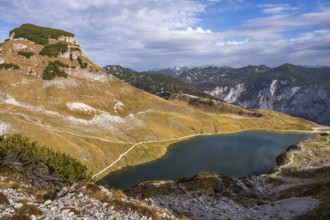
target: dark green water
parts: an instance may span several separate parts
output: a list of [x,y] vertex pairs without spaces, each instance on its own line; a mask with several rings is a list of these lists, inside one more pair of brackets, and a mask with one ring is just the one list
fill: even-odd
[[202,171],[221,173],[231,177],[241,177],[249,175],[255,175],[267,172],[275,165],[275,158],[286,150],[291,145],[309,139],[313,135],[301,134],[293,134],[262,132],[243,132],[241,133],[223,135],[201,136],[173,144],[169,147],[166,155],[159,159],[151,162],[136,166],[123,169],[110,174],[98,182],[98,184],[106,184],[112,187],[123,189],[130,187],[138,183],[149,180],[165,180],[174,179],[180,177],[190,177]]

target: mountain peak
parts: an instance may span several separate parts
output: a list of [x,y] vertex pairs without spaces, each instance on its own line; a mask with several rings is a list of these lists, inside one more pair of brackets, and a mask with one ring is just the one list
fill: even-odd
[[21,26],[14,29],[10,31],[10,38],[11,40],[23,38],[31,41],[37,44],[47,45],[49,44],[49,40],[53,39],[56,40],[60,40],[75,39],[75,35],[73,33],[67,32],[63,30],[46,27],[44,27],[32,24],[26,23],[28,24],[22,24]]
[[0,45],[0,63],[2,63],[2,68],[22,73],[26,75],[47,80],[51,80],[57,77],[62,77],[66,78],[70,75],[88,78],[100,78],[98,73],[103,72],[105,76],[104,70],[90,60],[80,46],[74,34],[63,30],[40,26],[32,24],[23,24],[20,26],[10,31],[10,38]]

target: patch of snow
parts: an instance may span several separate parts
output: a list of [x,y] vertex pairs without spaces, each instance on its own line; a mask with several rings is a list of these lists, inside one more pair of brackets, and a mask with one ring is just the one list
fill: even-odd
[[3,64],[4,62],[4,60],[0,59],[0,64]]
[[96,112],[97,110],[83,103],[77,102],[69,102],[68,101],[67,106],[71,111],[76,111],[76,110],[80,111],[89,112]]
[[7,134],[11,132],[11,126],[8,124],[4,122],[0,122],[0,135],[2,135]]

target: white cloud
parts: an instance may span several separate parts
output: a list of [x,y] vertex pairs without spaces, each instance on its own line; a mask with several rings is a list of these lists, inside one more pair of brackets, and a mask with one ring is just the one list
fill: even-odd
[[238,41],[232,40],[234,41],[219,42],[216,43],[217,46],[234,45],[235,47],[235,45],[239,45],[248,43],[249,41],[249,39],[245,39],[244,41]]
[[204,33],[209,33],[209,34],[213,32],[209,29],[205,30],[203,28],[199,27],[198,26],[195,30],[191,27],[189,27],[185,30],[189,32]]
[[[290,12],[298,10],[286,4],[263,5],[258,8],[265,13],[265,17],[258,17],[245,21],[236,29],[223,32],[216,32],[197,24],[200,19],[200,14],[204,13],[216,3],[221,3],[226,1],[204,1],[200,2],[192,0],[68,0],[47,1],[29,0],[22,1],[14,0],[10,1],[0,0],[0,20],[15,23],[32,23],[64,29],[76,34],[81,45],[92,59],[101,65],[112,64],[119,64],[141,70],[158,67],[168,67],[176,64],[191,65],[200,65],[213,64],[217,65],[258,64],[276,65],[286,62],[313,64],[329,64],[330,45],[329,32],[330,8],[323,8],[301,14],[295,14]],[[288,31],[313,28],[310,31],[285,39],[282,34]],[[313,55],[313,58],[305,58],[303,54]]]
[[288,4],[266,4],[262,5],[259,5],[259,7],[263,8],[262,11],[263,13],[270,14],[277,14],[288,11],[294,11],[300,9],[297,7],[292,7]]

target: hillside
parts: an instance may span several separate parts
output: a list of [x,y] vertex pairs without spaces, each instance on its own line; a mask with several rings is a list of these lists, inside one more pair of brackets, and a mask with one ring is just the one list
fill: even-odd
[[[238,131],[244,129],[269,129],[310,130],[312,123],[284,115],[271,112],[263,112],[263,117],[258,118],[246,116],[239,121],[229,113],[212,113],[197,109],[181,101],[167,101],[139,90],[108,74],[88,58],[79,45],[75,37],[61,36],[56,39],[49,39],[47,45],[39,44],[22,37],[16,38],[14,30],[10,38],[1,45],[0,61],[4,64],[18,65],[18,68],[0,69],[1,91],[0,103],[1,107],[0,120],[6,130],[12,133],[21,133],[40,143],[69,154],[83,162],[94,173],[102,170],[131,148],[136,143],[148,141],[153,141],[142,146],[136,146],[121,160],[102,174],[106,173],[124,166],[142,163],[159,157],[165,153],[166,147],[177,138],[205,133],[221,133]],[[40,54],[45,48],[54,47],[64,44],[67,50],[59,49],[57,56]],[[45,73],[59,72],[61,76],[55,75],[53,79],[44,78]],[[30,58],[18,54],[22,51],[35,53]],[[225,128],[222,130],[214,130],[215,127]],[[275,120],[277,123],[268,123]]]
[[[284,207],[284,216],[295,217],[311,211],[310,216],[315,216],[314,209],[323,216],[328,215],[328,194],[329,138],[325,132],[329,132],[326,127],[321,127],[311,122],[276,112],[246,109],[223,102],[181,94],[170,95],[167,100],[147,93],[128,84],[108,73],[89,59],[73,34],[62,30],[42,27],[30,24],[25,24],[10,32],[10,38],[0,45],[0,136],[1,159],[0,180],[0,218],[25,219],[61,218],[66,219],[106,219],[110,217],[114,219],[207,219],[212,210],[234,210],[222,217],[226,219],[235,217],[236,210],[245,213],[247,217],[253,217],[265,212],[255,210],[257,205],[267,203],[262,210],[275,206],[277,212],[270,212],[269,216],[275,218],[279,210]],[[151,161],[164,155],[169,144],[199,135],[237,132],[244,130],[271,130],[285,132],[313,132],[322,133],[309,142],[289,150],[278,159],[278,165],[272,174],[255,178],[255,181],[237,179],[233,180],[222,176],[206,175],[189,179],[175,181],[150,183],[125,192],[105,189],[90,182],[90,175],[96,179],[121,168]],[[273,194],[264,192],[267,181],[271,181]],[[53,185],[36,184],[39,180],[54,183],[53,178],[60,181]],[[303,209],[293,213],[293,209],[303,203]],[[303,181],[310,173],[314,174],[307,181]],[[217,202],[227,204],[221,209]],[[21,133],[12,137],[8,134]]]
[[202,67],[190,69],[181,74],[178,78],[193,85],[197,88],[227,102],[241,105],[247,107],[261,109],[278,111],[317,122],[328,126],[330,122],[330,67],[314,68],[310,68],[289,64],[285,64],[275,68],[271,68],[264,66],[248,66],[240,68],[214,67]]
[[111,66],[109,65],[104,67],[107,72],[115,76],[129,84],[133,86],[155,95],[166,93],[184,93],[201,97],[213,98],[212,96],[197,89],[193,86],[178,79],[177,78],[161,74],[153,73],[154,74],[149,74],[135,71],[131,69],[122,67],[117,65],[118,66]]

